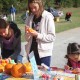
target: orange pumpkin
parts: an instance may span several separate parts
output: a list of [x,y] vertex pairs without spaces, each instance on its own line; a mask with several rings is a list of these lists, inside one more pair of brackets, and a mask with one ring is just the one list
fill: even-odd
[[28,28],[27,31],[29,32],[33,32],[35,31],[31,28]]
[[6,64],[6,63],[4,59],[3,58],[1,63],[4,67]]
[[5,61],[6,60],[2,59],[2,63],[5,63]]
[[13,65],[14,64],[9,63],[5,65],[5,73],[10,74],[11,74],[11,69]]
[[5,59],[0,59],[0,64],[4,66],[8,63],[10,63]]
[[4,66],[0,64],[0,73],[4,71]]
[[18,77],[22,77],[22,76],[24,73],[24,69],[23,64],[19,63],[15,64],[14,64],[11,69],[11,72],[12,76],[18,78]]
[[25,70],[25,72],[32,72],[32,70],[31,63],[28,62],[24,64]]

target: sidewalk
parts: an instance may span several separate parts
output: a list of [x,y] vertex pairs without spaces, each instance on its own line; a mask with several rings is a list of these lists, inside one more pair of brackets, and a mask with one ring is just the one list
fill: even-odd
[[78,28],[77,28],[66,31],[59,33],[56,34],[56,38],[54,46],[53,54],[51,62],[51,66],[56,66],[62,68],[63,68],[66,63],[66,59],[63,57],[66,55],[67,47],[68,43],[73,42],[78,42],[80,45],[80,27]]

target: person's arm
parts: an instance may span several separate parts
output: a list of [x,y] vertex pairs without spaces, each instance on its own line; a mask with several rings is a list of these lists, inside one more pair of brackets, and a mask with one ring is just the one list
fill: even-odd
[[25,25],[26,23],[25,28],[25,38],[27,42],[31,39],[31,35],[28,33],[27,32],[27,28],[31,27],[30,26],[30,21],[32,17],[32,14],[31,16],[29,15],[28,15],[25,21]]
[[53,18],[53,16],[49,15],[48,15],[46,19],[47,26],[44,22],[45,26],[42,27],[48,26],[47,27],[47,33],[38,33],[37,38],[38,39],[44,42],[53,42],[55,39],[55,26]]
[[17,56],[20,54],[21,50],[21,34],[17,39],[16,37],[16,42],[14,52],[11,56],[8,56],[12,59],[17,59]]
[[80,68],[76,68],[72,70],[72,73],[76,74],[80,74]]
[[16,12],[16,8],[14,8],[14,12]]
[[[55,39],[55,26],[52,14],[48,14],[50,15],[46,16],[45,20],[43,24],[45,26],[41,26],[39,27],[43,27],[45,31],[46,32],[40,33],[38,33],[38,32],[34,30],[34,33],[33,31],[28,33],[28,34],[32,36],[35,36],[37,39],[47,43],[49,42],[53,42]],[[28,23],[29,19],[26,24],[30,23],[29,22]],[[29,39],[30,36],[28,38],[27,36],[25,37]],[[30,25],[29,26],[30,28]]]
[[27,42],[30,40],[31,36],[27,31],[27,27],[28,28],[30,27],[26,25],[25,28],[25,38]]
[[68,59],[67,63],[64,67],[65,70],[72,70],[70,71],[75,72],[74,67],[71,62],[73,60],[69,59]]

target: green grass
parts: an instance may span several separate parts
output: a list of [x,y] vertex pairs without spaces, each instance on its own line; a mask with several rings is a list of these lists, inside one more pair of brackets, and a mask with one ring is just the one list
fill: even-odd
[[[78,27],[80,27],[80,11],[79,13],[80,8],[65,8],[67,9],[63,9],[64,15],[61,19],[60,17],[60,22],[56,23],[58,22],[55,22],[56,28],[56,33],[57,33],[67,30],[72,29]],[[65,19],[65,13],[69,11],[70,12],[72,12],[72,17],[71,18],[72,22],[69,22],[65,21],[64,17]]]
[[[56,33],[57,33],[67,30],[72,29],[78,27],[80,27],[80,8],[64,8],[66,9],[62,9],[64,13],[64,16],[62,17],[61,17],[59,22],[55,22]],[[25,35],[24,37],[25,31],[24,33],[25,29],[24,30],[25,26],[25,25],[22,19],[21,18],[22,14],[24,14],[26,12],[22,13],[16,14],[16,22],[21,30],[22,35],[21,38],[22,42],[25,41]],[[72,12],[72,17],[71,18],[72,22],[69,22],[65,21],[64,17],[65,18],[65,13],[68,12]]]

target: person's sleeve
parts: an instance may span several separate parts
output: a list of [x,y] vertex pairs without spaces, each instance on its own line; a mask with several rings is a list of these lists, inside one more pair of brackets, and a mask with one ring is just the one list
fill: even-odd
[[17,59],[17,56],[20,54],[21,50],[21,34],[20,36],[16,38],[16,42],[17,41],[15,45],[14,53],[9,57],[12,59]]
[[29,41],[31,39],[31,35],[26,33],[26,25],[30,27],[30,21],[31,17],[32,16],[28,15],[25,21],[25,25],[26,23],[25,28],[25,37],[26,41]]
[[16,13],[16,9],[15,7],[15,11]]
[[[51,15],[48,15],[46,19],[47,23],[47,33],[46,34],[44,33],[40,34],[42,33],[38,33],[37,39],[38,39],[44,42],[53,42],[55,39],[55,26],[53,18],[55,18]],[[44,25],[44,27],[45,27],[45,26]]]

